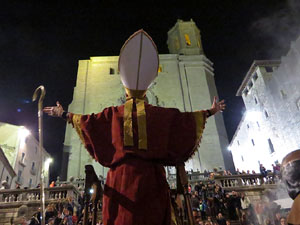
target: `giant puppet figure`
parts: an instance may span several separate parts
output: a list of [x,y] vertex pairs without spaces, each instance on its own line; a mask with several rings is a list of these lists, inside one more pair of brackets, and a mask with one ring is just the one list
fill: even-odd
[[210,110],[191,112],[181,112],[177,109],[159,107],[148,104],[145,99],[147,89],[158,73],[159,59],[156,47],[150,36],[144,30],[139,30],[126,41],[121,50],[119,58],[119,68],[121,79],[126,91],[126,101],[124,105],[105,108],[101,113],[86,115],[80,115],[64,111],[58,101],[55,107],[47,107],[43,110],[50,115],[64,118],[73,125],[85,147],[92,157],[102,165],[110,168],[107,175],[103,199],[103,220],[105,225],[169,225],[171,221],[171,214],[169,190],[165,175],[164,166],[173,166],[188,160],[194,153],[201,139],[207,117],[225,109],[224,101],[217,102],[216,97]]
[[285,156],[282,162],[281,167],[281,171],[282,179],[286,185],[287,190],[289,195],[294,201],[291,209],[288,216],[287,220],[288,224],[300,224],[300,172],[299,174],[300,166],[300,150],[296,150],[296,151],[291,152]]

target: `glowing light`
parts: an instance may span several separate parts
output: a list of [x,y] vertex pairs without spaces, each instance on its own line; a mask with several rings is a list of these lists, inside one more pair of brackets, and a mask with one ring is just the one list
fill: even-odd
[[89,190],[90,194],[93,194],[94,192],[94,190],[92,188]]
[[259,121],[261,118],[261,112],[257,111],[247,111],[246,114],[246,120],[254,122]]
[[231,146],[228,146],[227,149],[228,151],[232,151],[232,150]]
[[47,158],[44,165],[44,170],[47,172],[49,169],[50,164],[54,161],[53,160],[52,158]]
[[29,130],[24,127],[21,127],[18,132],[20,138],[23,139],[24,139],[31,134]]

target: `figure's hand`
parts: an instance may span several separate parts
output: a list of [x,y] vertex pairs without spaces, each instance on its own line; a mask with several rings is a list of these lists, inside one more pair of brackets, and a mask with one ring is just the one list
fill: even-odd
[[64,111],[62,107],[58,101],[56,102],[56,106],[49,107],[45,107],[43,110],[43,112],[47,113],[50,116],[57,117],[61,117]]
[[213,115],[219,112],[223,112],[225,110],[226,106],[226,104],[224,102],[226,101],[222,100],[218,102],[217,103],[217,98],[215,95],[213,102],[213,103],[210,110],[211,114]]

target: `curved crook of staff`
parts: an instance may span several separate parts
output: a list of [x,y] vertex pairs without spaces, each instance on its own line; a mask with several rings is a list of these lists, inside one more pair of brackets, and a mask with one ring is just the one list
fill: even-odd
[[43,152],[43,128],[42,124],[43,114],[43,101],[46,93],[45,89],[43,85],[40,85],[35,91],[32,98],[32,101],[36,101],[38,96],[39,91],[40,91],[40,95],[38,103],[38,121],[39,129],[38,127],[39,135],[39,144],[40,160],[41,158],[40,165],[40,192],[41,210],[41,217],[42,215],[41,225],[45,225],[45,202],[44,183],[44,171],[42,158]]

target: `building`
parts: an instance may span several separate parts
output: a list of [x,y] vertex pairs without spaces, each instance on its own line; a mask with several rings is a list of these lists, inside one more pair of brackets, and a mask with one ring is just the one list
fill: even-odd
[[4,153],[4,152],[0,147],[0,188],[5,189],[9,188],[11,187],[13,178],[17,175],[16,174],[9,162],[7,158]]
[[237,96],[242,96],[246,109],[246,111],[240,123],[230,144],[230,151],[231,149],[236,169],[253,170],[259,171],[259,164],[261,163],[268,169],[272,169],[272,164],[278,162],[280,163],[285,155],[292,151],[300,148],[300,92],[299,88],[300,82],[300,78],[299,74],[300,68],[300,36],[296,41],[291,44],[291,48],[286,56],[282,57],[281,61],[277,60],[264,60],[254,61],[237,92]]
[[[200,32],[193,20],[185,22],[179,19],[174,27],[168,32],[168,39],[167,43],[169,48],[170,54],[159,54],[160,63],[158,76],[147,91],[147,98],[149,103],[158,106],[178,108],[182,111],[194,111],[202,109],[206,109],[210,107],[214,96],[218,96],[214,80],[213,63],[204,55],[201,40]],[[76,86],[74,89],[73,100],[69,106],[68,111],[81,114],[97,113],[106,107],[113,105],[119,105],[125,103],[125,92],[118,74],[118,56],[110,57],[92,57],[87,60],[80,60],[79,62]],[[200,149],[186,164],[186,169],[196,171],[211,170],[216,167],[232,169],[233,165],[230,153],[226,150],[228,145],[228,141],[222,115],[218,114],[207,122]],[[67,125],[64,146],[64,151],[62,171],[62,179],[72,176],[75,177],[84,177],[84,165],[88,164],[92,164],[99,175],[106,176],[107,169],[92,160],[77,136],[71,125]]]
[[[13,169],[16,176],[11,176],[12,180],[8,179],[8,184],[9,182],[11,188],[13,188],[18,184],[22,187],[36,187],[40,182],[40,175],[41,173],[40,168],[41,158],[44,163],[51,156],[43,149],[42,157],[39,150],[39,142],[30,133],[25,127],[4,123],[0,123],[0,148],[2,149],[5,156],[10,165]],[[47,186],[49,182],[49,176],[46,171],[45,176]],[[7,179],[7,177],[3,177],[2,179]],[[0,154],[1,157],[1,151]]]

